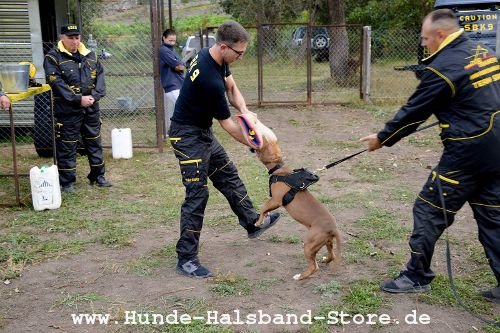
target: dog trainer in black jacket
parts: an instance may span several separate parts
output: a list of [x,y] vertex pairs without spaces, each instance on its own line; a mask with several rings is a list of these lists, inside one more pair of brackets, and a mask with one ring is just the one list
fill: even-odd
[[73,184],[76,180],[76,154],[80,135],[86,149],[90,167],[90,171],[87,177],[92,185],[103,187],[108,187],[112,184],[104,178],[105,168],[101,143],[99,101],[106,93],[103,68],[95,53],[87,49],[80,41],[80,32],[77,25],[71,24],[62,26],[60,40],[56,46],[45,55],[44,67],[48,82],[53,90],[56,125],[55,131],[56,137],[56,156],[58,165],[60,184],[64,192],[73,192]]
[[381,288],[389,292],[416,292],[430,290],[430,284],[435,276],[430,267],[435,245],[446,227],[437,181],[441,184],[447,215],[448,226],[452,224],[456,214],[466,202],[472,209],[478,226],[479,240],[484,248],[488,261],[498,283],[497,287],[480,294],[497,303],[500,299],[500,112],[500,66],[494,52],[478,42],[469,39],[459,27],[457,19],[451,10],[441,9],[432,12],[424,18],[422,29],[422,45],[430,51],[431,55],[423,60],[427,66],[419,86],[407,102],[378,134],[373,134],[360,139],[367,142],[370,152],[385,146],[391,146],[414,131],[433,114],[439,120],[441,131],[440,135],[444,148],[439,164],[432,172],[417,198],[413,208],[414,224],[410,242],[411,256],[406,269],[396,279],[383,282]]

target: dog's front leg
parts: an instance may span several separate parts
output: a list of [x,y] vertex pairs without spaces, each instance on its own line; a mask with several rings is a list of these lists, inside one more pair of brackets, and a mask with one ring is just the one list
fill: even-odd
[[261,208],[260,213],[259,219],[258,220],[255,224],[257,227],[261,225],[267,213],[268,213],[280,207],[281,205],[280,201],[276,198],[272,197],[265,202]]

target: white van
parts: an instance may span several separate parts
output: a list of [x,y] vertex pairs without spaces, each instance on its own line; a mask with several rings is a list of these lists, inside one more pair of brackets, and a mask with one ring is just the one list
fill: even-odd
[[[186,41],[185,45],[181,46],[182,49],[181,54],[181,58],[183,62],[187,65],[202,48],[201,44],[202,44],[199,36],[189,36]],[[209,47],[213,46],[216,42],[215,36],[211,35],[203,35],[203,47]]]

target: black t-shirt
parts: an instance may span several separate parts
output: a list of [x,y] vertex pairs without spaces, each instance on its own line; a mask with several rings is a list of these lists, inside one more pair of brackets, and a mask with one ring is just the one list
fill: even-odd
[[221,66],[217,64],[210,54],[208,48],[203,48],[193,60],[187,73],[179,94],[176,104],[174,113],[171,120],[179,124],[197,126],[205,129],[211,127],[213,119],[222,120],[229,118],[231,116],[226,96],[225,77],[232,75],[227,64]]

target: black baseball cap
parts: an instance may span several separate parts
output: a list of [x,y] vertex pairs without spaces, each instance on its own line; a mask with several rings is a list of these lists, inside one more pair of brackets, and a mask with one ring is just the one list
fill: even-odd
[[75,24],[66,24],[61,27],[61,34],[68,35],[66,36],[80,35],[80,31],[77,25]]

